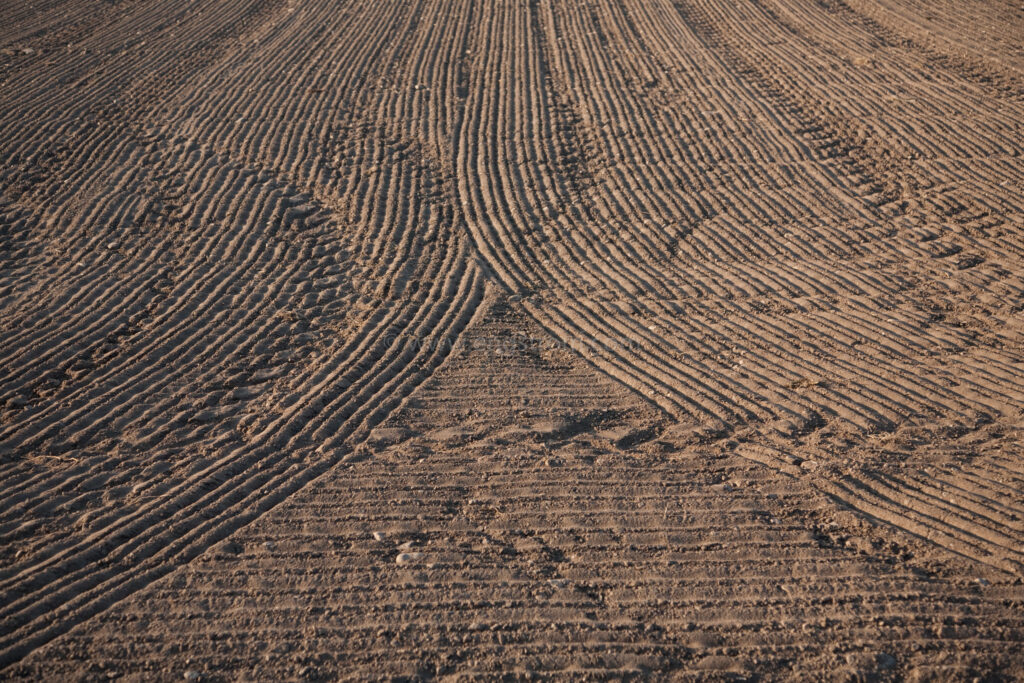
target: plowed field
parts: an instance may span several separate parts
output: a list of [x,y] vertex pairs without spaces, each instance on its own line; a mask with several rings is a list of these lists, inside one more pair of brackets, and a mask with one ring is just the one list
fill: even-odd
[[10,0],[0,2],[0,679],[315,680],[345,678],[600,678],[934,680],[1024,678],[1024,5],[1003,0]]

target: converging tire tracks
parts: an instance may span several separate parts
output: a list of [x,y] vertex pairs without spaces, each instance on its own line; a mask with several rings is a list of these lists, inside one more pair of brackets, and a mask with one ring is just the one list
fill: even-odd
[[[831,453],[907,426],[936,423],[960,433],[1019,420],[1024,409],[1024,331],[1016,303],[1024,294],[1020,155],[1022,110],[1016,76],[937,56],[840,3],[678,1],[424,0],[409,3],[233,0],[182,3],[146,0],[107,14],[73,1],[55,23],[12,8],[0,33],[6,69],[0,103],[0,330],[0,478],[0,667],[6,666],[203,553],[339,464],[366,456],[366,436],[444,363],[492,286],[555,340],[701,438],[768,443],[744,456],[785,474],[808,474],[787,461],[784,449],[809,442]],[[971,463],[946,463],[933,480],[913,471],[880,471],[871,459],[810,474],[832,500],[957,553],[1020,574],[1023,502],[1001,481],[1011,467],[988,452]]]
[[[347,104],[368,83],[372,69],[406,63],[402,49],[430,55],[446,37],[410,20],[396,8],[352,9],[384,36],[391,28],[407,31],[411,39],[394,43],[341,41],[335,45],[355,54],[339,58],[346,82],[321,84],[335,72],[313,69],[273,48],[276,42],[305,50],[308,32],[332,16],[334,34],[350,29],[327,2],[251,30],[269,45],[250,50],[247,58],[268,60],[259,72],[289,85],[255,92],[222,75],[249,65],[232,58],[199,66],[178,84],[178,96],[149,106],[143,116],[97,125],[100,145],[115,144],[110,154],[94,153],[97,160],[125,170],[93,170],[93,178],[119,174],[126,209],[100,210],[50,224],[100,234],[69,244],[62,258],[72,262],[114,252],[113,269],[45,269],[57,282],[75,271],[79,292],[94,289],[93,304],[83,310],[80,292],[60,302],[72,317],[48,327],[27,323],[9,361],[8,418],[3,428],[7,540],[46,530],[45,543],[7,561],[2,580],[0,662],[8,664],[205,551],[338,463],[446,358],[482,297],[485,280],[457,230],[441,165],[428,160],[446,136],[445,123],[411,114],[423,104],[416,71],[392,75],[409,88],[369,92],[364,111],[374,112],[383,135],[354,140],[351,160],[322,155],[309,142],[325,135],[328,150],[338,129],[320,97],[292,98],[295,86],[308,96],[328,93]],[[253,126],[223,128],[224,114],[195,112],[224,104],[258,120]],[[153,141],[120,143],[112,134],[147,118]],[[146,189],[155,183],[177,198],[154,207]],[[276,145],[252,148],[251,136],[275,128]],[[192,101],[196,87],[216,89],[223,97]],[[69,343],[84,346],[87,364],[65,353]],[[20,313],[26,320],[53,305],[42,301]],[[289,130],[295,120],[322,127],[295,135]],[[45,390],[23,399],[33,373]],[[19,238],[30,243],[40,237],[26,224]],[[371,64],[365,60],[376,50],[394,53]],[[313,106],[310,117],[281,104]],[[85,508],[76,525],[59,523]],[[165,236],[149,243],[139,229]],[[35,345],[35,354],[18,358],[18,351]],[[156,277],[150,275],[154,261],[165,263]],[[89,336],[78,341],[67,336],[83,329]],[[277,112],[288,115],[282,128],[272,116]],[[442,72],[452,61],[424,67]],[[67,172],[57,161],[49,172]],[[159,297],[144,293],[156,284]]]

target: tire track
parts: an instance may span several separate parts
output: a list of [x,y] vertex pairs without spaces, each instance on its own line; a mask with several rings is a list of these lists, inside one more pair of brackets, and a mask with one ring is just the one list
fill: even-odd
[[[860,49],[859,25],[848,17],[801,19],[799,27],[760,5],[739,8],[700,3],[628,6],[626,10],[569,8],[531,2],[500,14],[479,38],[484,61],[477,70],[459,178],[482,178],[478,187],[463,180],[461,197],[477,247],[506,287],[524,298],[524,308],[553,336],[678,419],[733,425],[766,421],[779,436],[792,438],[814,433],[884,433],[937,414],[971,428],[1020,414],[1022,390],[1017,351],[1005,350],[1007,363],[976,362],[988,343],[963,326],[946,322],[939,300],[918,298],[929,278],[953,269],[934,262],[972,250],[1005,254],[1001,216],[1020,215],[1020,207],[986,191],[973,198],[927,177],[926,162],[895,172],[896,160],[1007,159],[1019,153],[1009,132],[1013,118],[977,95],[964,104],[982,124],[957,137],[927,102],[965,91],[955,75],[943,76],[918,109],[889,115],[882,104],[894,89],[885,83],[878,97],[872,75],[859,75],[825,40],[850,33],[850,50]],[[712,208],[675,245],[714,240],[690,258],[647,257],[652,240],[631,226],[670,222],[687,213],[674,188],[692,185],[699,169],[673,144],[685,122],[624,94],[639,81],[664,100],[684,91],[723,129],[701,127],[697,139],[710,149],[709,163],[736,167],[750,177],[741,184],[725,174],[717,182]],[[740,299],[721,323],[703,311],[685,316],[663,302],[662,283],[691,278],[687,265],[703,265],[725,300]],[[811,178],[805,184],[826,194],[825,200],[805,193],[788,206],[762,188],[780,185],[753,165],[772,157],[765,145]],[[976,267],[981,260],[956,260],[956,278],[982,288],[1001,287],[1013,298],[1022,290],[1019,278]],[[856,104],[814,79],[813,71],[792,71],[803,55],[814,55],[859,88]],[[930,366],[936,345],[959,355],[953,370]],[[950,217],[964,228],[930,232],[936,215]],[[878,70],[891,79],[903,67],[898,57]],[[674,159],[675,179],[665,177],[658,159]],[[823,300],[807,308],[782,302],[821,296]],[[758,54],[741,37],[756,29]],[[634,61],[627,68],[613,58],[624,50]],[[845,232],[851,223],[863,236],[854,242]],[[497,62],[514,64],[514,78],[499,69]],[[876,106],[877,119],[863,118],[867,106]],[[875,140],[900,139],[887,150]],[[996,177],[1015,178],[1008,165]],[[812,228],[807,223],[827,217],[827,224]],[[614,198],[628,196],[636,211]]]
[[[699,443],[729,439],[776,475],[803,477],[832,501],[951,552],[1020,576],[1023,563],[1018,460],[967,442],[1017,424],[1024,409],[1023,244],[1021,104],[1015,67],[951,53],[951,29],[968,11],[942,2],[932,15],[915,0],[852,2],[674,0],[606,2],[424,0],[402,3],[266,0],[143,1],[102,6],[74,1],[32,12],[11,6],[0,29],[0,465],[0,666],[10,665],[218,545],[313,481],[368,457],[374,431],[446,362],[492,283],[553,340],[669,417],[613,440],[621,447],[679,433]],[[938,445],[953,437],[982,453],[970,462],[942,449],[934,472],[920,462],[889,468],[890,444],[916,438],[917,429]],[[811,471],[786,454],[798,446],[816,453],[823,466]],[[611,572],[599,557],[612,541],[588,546],[588,563]],[[916,21],[936,26],[938,43],[922,42]],[[622,498],[592,507],[595,516],[621,512]],[[564,544],[544,542],[549,561]],[[597,670],[588,650],[581,670]]]
[[[914,495],[914,486],[904,479],[890,480],[871,475],[869,465],[864,471],[852,473],[822,484],[837,500],[870,516],[929,540],[952,551],[1016,574],[1021,573],[1022,561],[1020,539],[1006,533],[1003,526],[980,526],[964,517],[958,510],[967,504],[961,494],[952,494],[948,502],[926,495]],[[971,368],[969,355],[957,373],[974,386],[968,395],[984,410],[998,415],[1017,394],[1016,370],[1008,364],[1002,372],[992,366]],[[845,141],[860,168],[868,170],[880,183],[908,187],[926,187],[929,181],[919,178],[894,176],[893,169],[877,156],[879,150],[870,143],[865,144]],[[781,71],[770,68],[771,61],[762,56],[756,61],[737,56],[747,70],[761,78],[765,88],[774,88],[780,92],[797,92],[795,87],[778,81]],[[832,122],[836,115],[835,99],[830,99],[830,113],[823,113],[824,104],[814,104],[805,94],[805,102],[790,100],[795,108],[832,129],[834,138],[842,139],[841,129],[855,129],[854,125],[842,126]],[[984,208],[972,208],[978,200],[958,197],[953,201],[970,215],[988,216],[991,212]],[[967,222],[969,232],[985,236],[1000,223],[991,221],[978,225]],[[796,28],[766,11],[764,16],[792,34],[801,35]],[[727,26],[729,20],[719,17],[714,19],[698,20],[705,29]],[[772,28],[764,27],[763,32],[769,52],[778,43],[771,40]],[[1003,141],[989,141],[979,138],[979,145],[994,146],[997,154]],[[737,20],[750,28],[758,25],[749,15]],[[1019,508],[1020,500],[1008,499],[1013,508]],[[986,507],[999,504],[997,498],[982,505]],[[799,91],[813,94],[813,89],[803,86]],[[926,203],[931,197],[921,194],[922,203]],[[765,65],[759,74],[755,63]],[[929,129],[932,134],[943,135],[940,131]],[[992,419],[983,415],[982,424]]]
[[[175,195],[150,231],[184,228],[152,246],[132,239],[125,270],[98,280],[96,266],[111,264],[109,255],[82,274],[69,265],[50,270],[56,281],[75,272],[81,286],[64,298],[36,303],[19,314],[28,320],[40,309],[55,317],[49,326],[25,326],[21,345],[41,343],[31,356],[11,346],[9,385],[23,391],[30,377],[47,384],[62,376],[57,392],[20,403],[4,425],[6,512],[0,522],[8,543],[29,534],[36,543],[5,562],[2,661],[7,665],[193,558],[275,505],[341,460],[446,358],[482,295],[483,279],[458,234],[436,145],[448,136],[443,124],[415,130],[418,94],[367,91],[371,131],[357,149],[338,145],[360,140],[338,126],[323,98],[294,99],[292,87],[263,90],[256,98],[229,75],[254,57],[272,57],[263,73],[292,85],[306,78],[346,101],[362,90],[374,50],[392,52],[371,67],[382,71],[405,61],[401,51],[431,53],[439,36],[394,8],[378,7],[350,27],[323,2],[294,17],[288,8],[254,30],[266,44],[248,54],[195,64],[209,88],[221,81],[224,98],[205,101],[201,112],[189,94],[196,74],[186,70],[172,111],[152,111],[154,142],[115,139],[119,125],[107,125],[94,136],[97,158],[122,165],[113,187],[81,219],[50,218],[50,225],[72,231],[68,262],[103,251],[104,240],[131,234],[130,214],[156,183]],[[330,15],[337,31],[375,26],[381,40],[349,43],[352,72],[325,83],[312,65],[288,69]],[[273,123],[251,148],[252,130],[220,126],[242,102],[268,121],[306,120],[316,131]],[[153,260],[146,248],[169,251],[187,267],[171,274],[158,297],[148,296]],[[410,41],[382,42],[391,25],[409,33]],[[185,121],[181,137],[167,139],[168,121]],[[95,168],[78,175],[103,178],[110,174]],[[43,458],[71,462],[74,473]],[[337,166],[341,149],[357,153]],[[127,455],[132,465],[110,468]],[[102,353],[104,362],[82,364]],[[325,147],[307,144],[324,136]],[[29,357],[35,369],[18,367]],[[260,144],[267,134],[278,144]]]
[[[369,668],[388,676],[499,676],[511,669],[546,677],[688,675],[716,677],[754,676],[768,667],[879,677],[925,675],[941,659],[938,676],[974,671],[1012,674],[1021,659],[1013,647],[1024,624],[1016,610],[1020,586],[995,580],[987,587],[934,572],[906,546],[889,546],[862,526],[830,523],[833,508],[806,478],[782,479],[772,470],[716,449],[680,452],[659,449],[656,440],[621,449],[617,429],[665,419],[612,379],[597,377],[568,350],[552,346],[507,297],[491,289],[459,351],[380,430],[374,458],[335,469],[233,537],[231,550],[218,547],[26,659],[14,672],[23,677],[63,674],[94,661],[123,675],[180,677],[185,671],[234,672],[253,678],[358,676]],[[395,560],[404,551],[422,554],[406,564]]]

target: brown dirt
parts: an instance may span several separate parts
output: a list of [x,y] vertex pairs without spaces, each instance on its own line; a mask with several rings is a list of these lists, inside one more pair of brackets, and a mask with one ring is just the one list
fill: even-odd
[[571,0],[108,0],[41,0],[0,6],[0,679],[69,679],[600,678],[934,680],[1024,678],[1024,5],[1003,0]]

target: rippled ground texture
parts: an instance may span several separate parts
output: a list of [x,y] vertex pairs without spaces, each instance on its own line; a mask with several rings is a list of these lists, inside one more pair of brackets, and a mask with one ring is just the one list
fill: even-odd
[[631,676],[930,679],[1024,676],[1024,6],[1004,0],[308,0],[41,0],[0,6],[0,678],[266,680],[354,677]]

